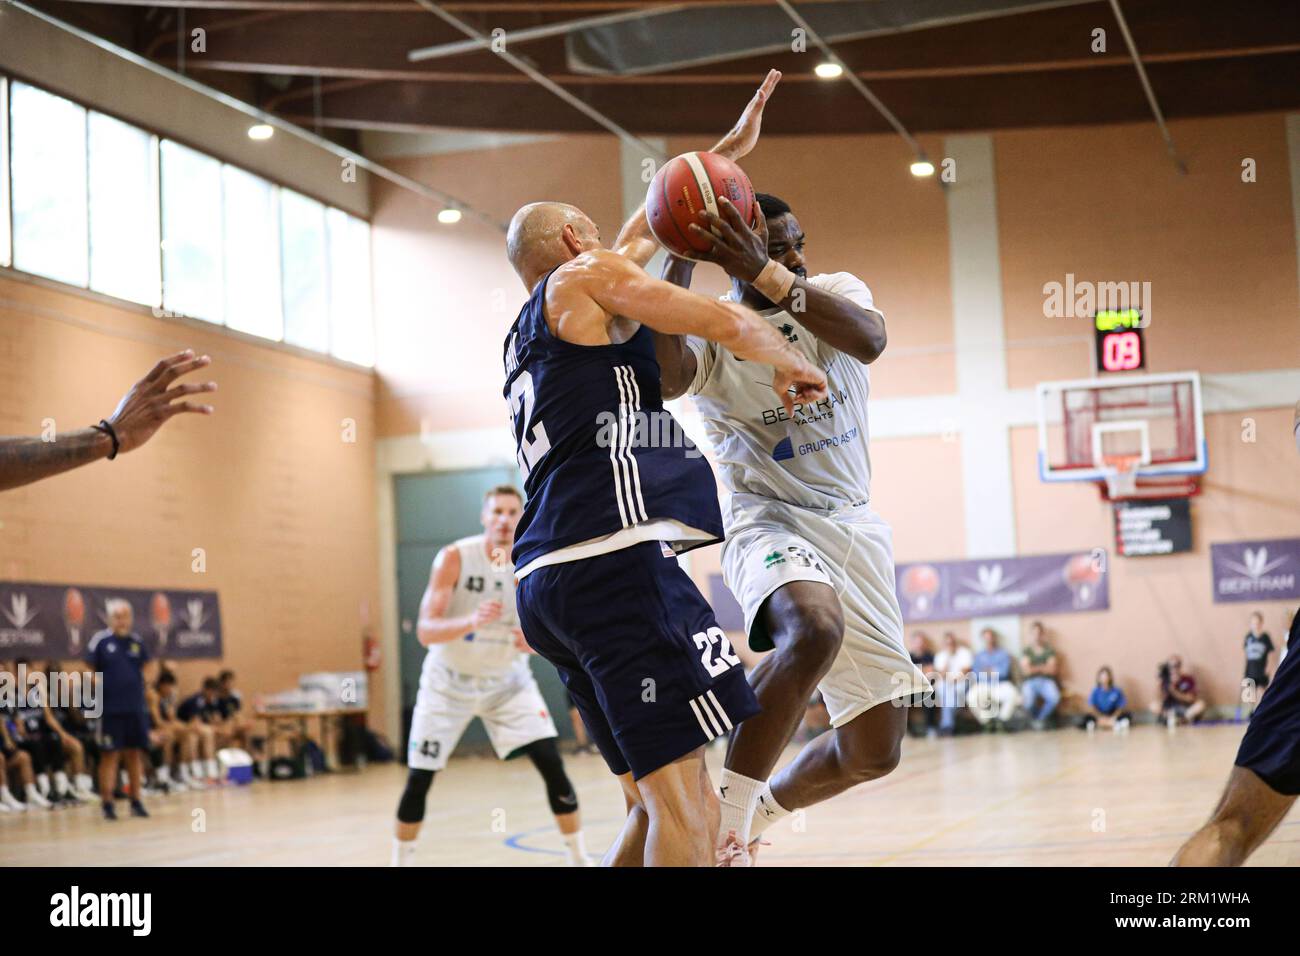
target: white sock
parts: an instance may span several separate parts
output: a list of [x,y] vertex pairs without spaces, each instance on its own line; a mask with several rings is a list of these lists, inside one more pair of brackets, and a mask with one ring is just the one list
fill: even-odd
[[4,803],[12,809],[25,808],[23,804],[12,793],[8,786],[4,785],[0,785],[0,802]]
[[408,866],[412,864],[417,842],[416,840],[404,841],[394,837],[392,849],[391,866],[396,867]]
[[158,781],[165,783],[171,783],[170,768],[166,765],[162,765],[156,770]]
[[191,775],[196,778],[203,778],[205,775],[202,763],[196,759],[190,762],[190,771]]
[[772,793],[771,782],[767,781],[758,796],[753,822],[751,826],[751,839],[756,839],[773,824],[786,816],[791,812],[779,804]]
[[27,784],[25,790],[25,794],[28,803],[39,807],[48,808],[50,804],[40,792],[36,784]]
[[36,785],[41,796],[47,796],[50,791],[50,779],[48,773],[41,773],[36,776]]
[[64,771],[56,771],[54,778],[54,784],[55,792],[60,795],[64,795],[70,792],[72,788],[71,783],[69,779]]
[[582,830],[562,835],[567,851],[570,866],[585,867],[589,865],[586,853],[584,836]]
[[218,762],[215,758],[209,758],[207,762],[207,775],[211,778],[216,779],[220,779],[220,770]]
[[758,797],[764,785],[763,781],[757,780],[723,769],[719,788],[721,807],[721,822],[719,838],[724,838],[729,831],[734,831],[743,846],[747,846],[750,841],[750,830]]
[[90,792],[94,792],[94,783],[91,777],[85,773],[77,774],[76,781],[76,785],[79,790]]

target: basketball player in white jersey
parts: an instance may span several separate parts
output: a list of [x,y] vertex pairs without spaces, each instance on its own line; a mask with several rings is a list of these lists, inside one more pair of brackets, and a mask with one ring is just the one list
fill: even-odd
[[[763,213],[753,230],[724,198],[707,218],[711,230],[691,227],[713,246],[703,257],[721,266],[732,278],[731,298],[755,309],[826,374],[830,393],[822,402],[796,404],[792,415],[763,388],[771,373],[698,338],[656,336],[665,398],[691,393],[717,455],[718,471],[732,498],[723,511],[727,537],[722,556],[724,580],[742,604],[751,649],[771,650],[749,677],[763,710],[733,733],[721,781],[720,865],[750,865],[752,841],[779,818],[889,772],[896,766],[906,725],[906,703],[930,687],[904,648],[900,608],[895,593],[891,529],[871,508],[867,417],[868,367],[886,347],[885,323],[865,283],[847,271],[808,277],[804,260],[805,233],[787,204],[773,196],[757,195]],[[832,728],[813,740],[778,775],[768,778],[798,726],[813,688],[819,689],[829,712]],[[688,286],[693,264],[671,259],[664,277]]]
[[565,844],[569,865],[588,866],[576,794],[565,772],[557,744],[557,731],[527,661],[529,651],[518,623],[511,549],[522,512],[522,496],[511,486],[499,486],[487,491],[481,516],[485,534],[460,539],[438,552],[421,604],[417,631],[420,642],[428,648],[420,680],[408,747],[408,781],[398,806],[392,864],[397,867],[411,863],[424,815],[427,794],[435,773],[443,768],[472,718],[482,719],[496,753],[503,759],[519,751],[528,755],[544,779],[548,801]]

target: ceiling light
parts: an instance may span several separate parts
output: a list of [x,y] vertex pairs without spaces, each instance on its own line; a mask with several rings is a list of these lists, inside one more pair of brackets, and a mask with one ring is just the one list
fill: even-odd
[[814,72],[820,78],[829,80],[840,77],[843,73],[843,69],[838,62],[824,62],[817,65]]
[[437,213],[437,218],[440,223],[447,224],[454,224],[459,222],[462,218],[462,214],[460,210],[455,208],[445,208]]
[[248,135],[251,140],[262,141],[270,139],[274,133],[274,128],[268,124],[263,123],[250,126],[248,130]]
[[926,177],[931,176],[935,173],[935,168],[932,163],[927,160],[919,159],[911,164],[910,169],[913,176],[920,177]]

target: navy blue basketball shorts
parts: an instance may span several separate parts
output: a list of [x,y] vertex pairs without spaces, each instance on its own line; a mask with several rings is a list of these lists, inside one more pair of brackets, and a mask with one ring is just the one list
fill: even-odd
[[518,582],[517,603],[520,622],[529,645],[556,667],[593,740],[614,774],[632,773],[637,780],[725,734],[760,710],[741,663],[693,581],[656,540],[597,556],[538,568]]
[[1252,716],[1248,729],[1240,745],[1235,765],[1251,770],[1271,788],[1280,794],[1292,796],[1300,795],[1300,613],[1291,628],[1287,655],[1274,675],[1269,688]]
[[146,749],[150,748],[149,731],[149,718],[146,712],[111,715],[107,714],[100,717],[97,729],[97,741],[101,751],[110,752],[131,749]]

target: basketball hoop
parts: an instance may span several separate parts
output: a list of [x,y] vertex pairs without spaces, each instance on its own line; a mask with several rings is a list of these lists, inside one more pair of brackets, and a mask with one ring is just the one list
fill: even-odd
[[1137,469],[1142,459],[1142,455],[1117,455],[1109,454],[1103,456],[1105,467],[1105,481],[1107,489],[1107,497],[1112,500],[1135,497],[1137,484]]
[[1094,482],[1105,500],[1135,500],[1188,497],[1200,493],[1200,477],[1208,468],[1199,374],[1193,371],[1150,375],[1087,379],[1037,383],[1039,477],[1046,482]]

